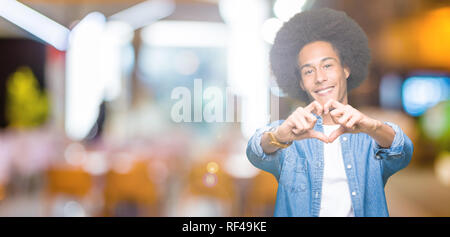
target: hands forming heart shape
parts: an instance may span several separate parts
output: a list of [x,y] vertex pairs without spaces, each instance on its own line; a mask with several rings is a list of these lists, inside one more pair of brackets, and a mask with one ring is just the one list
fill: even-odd
[[[380,122],[370,118],[349,105],[345,105],[335,100],[331,99],[322,106],[319,102],[315,101],[303,108],[299,107],[280,125],[274,133],[275,137],[281,142],[289,142],[294,140],[298,140],[310,138],[315,138],[327,143],[331,143],[344,133],[358,133],[362,132],[367,133],[374,130],[378,127]],[[319,116],[330,116],[334,123],[340,125],[340,127],[331,133],[328,137],[324,134],[313,129],[317,119],[312,113],[313,112]]]

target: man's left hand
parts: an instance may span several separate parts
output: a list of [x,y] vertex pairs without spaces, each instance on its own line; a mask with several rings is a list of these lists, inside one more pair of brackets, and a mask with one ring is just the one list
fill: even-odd
[[381,122],[377,120],[370,118],[351,106],[349,105],[345,105],[335,100],[331,99],[324,105],[324,114],[330,114],[330,116],[335,123],[341,125],[339,128],[332,132],[328,138],[329,143],[333,142],[336,138],[345,133],[361,133],[359,132],[368,133],[373,132],[379,127]]

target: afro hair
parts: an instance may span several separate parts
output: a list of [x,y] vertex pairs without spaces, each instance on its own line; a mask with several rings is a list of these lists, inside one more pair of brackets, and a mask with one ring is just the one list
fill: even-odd
[[342,63],[350,68],[350,75],[347,81],[347,87],[349,91],[359,86],[363,80],[367,77],[370,60],[370,51],[366,34],[357,23],[343,12],[325,8],[305,11],[297,14],[284,24],[277,34],[270,52],[270,61],[271,69],[276,79],[278,85],[289,97],[304,101],[308,101],[308,95],[300,87],[299,80],[301,80],[298,70],[298,54],[305,45],[315,41],[325,41],[330,43],[337,52]]

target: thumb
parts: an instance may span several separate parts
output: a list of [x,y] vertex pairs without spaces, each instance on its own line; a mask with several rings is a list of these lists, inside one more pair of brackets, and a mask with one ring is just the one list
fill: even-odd
[[326,143],[329,143],[329,138],[322,133],[314,130],[310,130],[309,132],[309,136],[312,138],[315,138],[320,140]]
[[341,135],[345,133],[345,127],[341,126],[339,128],[334,131],[330,134],[329,138],[328,138],[330,143],[334,142],[334,140],[335,140]]

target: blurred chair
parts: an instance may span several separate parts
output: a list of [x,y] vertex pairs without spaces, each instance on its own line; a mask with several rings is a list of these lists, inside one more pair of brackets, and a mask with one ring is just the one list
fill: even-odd
[[245,216],[273,216],[274,208],[276,199],[278,183],[274,176],[269,173],[264,171],[260,171],[250,182],[245,203]]
[[73,198],[81,200],[87,197],[91,190],[93,186],[93,178],[89,173],[78,167],[68,166],[63,166],[59,167],[52,167],[46,172],[47,182],[45,196],[45,201],[46,205],[45,210],[45,216],[51,216],[51,211],[52,205],[55,199],[59,195],[64,195],[73,197]]
[[0,202],[5,199],[6,195],[6,189],[4,184],[2,183],[0,183]]
[[135,161],[130,170],[124,173],[120,173],[114,170],[109,170],[106,176],[104,191],[105,205],[105,215],[110,216],[154,216],[159,214],[158,200],[158,194],[155,183],[150,179],[148,161]]

